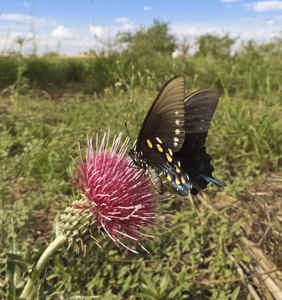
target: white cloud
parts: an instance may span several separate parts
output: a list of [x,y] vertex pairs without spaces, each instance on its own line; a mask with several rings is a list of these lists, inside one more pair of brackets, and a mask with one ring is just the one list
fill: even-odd
[[74,35],[72,31],[68,28],[63,26],[64,25],[61,25],[59,26],[52,31],[51,35],[56,38],[68,40],[69,39],[73,39]]
[[233,2],[240,2],[243,0],[221,0],[221,2],[230,2],[228,3]]
[[116,17],[115,22],[122,23],[127,23],[129,19],[127,18],[117,18]]
[[272,25],[276,22],[275,21],[274,19],[270,19],[266,21],[266,24],[268,25]]
[[276,37],[281,38],[281,33],[276,33],[278,32],[274,33],[271,33],[270,36],[272,38],[278,38]]
[[9,37],[10,41],[15,42],[16,42],[17,39],[24,39],[25,41],[25,43],[29,41],[32,37],[32,33],[31,32],[25,33],[27,32],[15,31],[11,31],[9,35]]
[[92,35],[96,35],[96,36],[100,37],[104,35],[104,28],[100,26],[90,26],[90,32]]
[[137,26],[131,23],[132,24],[124,24],[123,28],[124,30],[128,30],[135,29]]
[[211,34],[216,32],[216,29],[209,26],[205,27],[199,25],[194,27],[194,26],[192,27],[188,25],[189,26],[173,26],[172,24],[172,30],[176,36],[187,36],[185,35],[193,36],[198,36],[203,35],[209,33]]
[[25,38],[25,34],[21,32],[15,31],[11,31],[9,35],[9,38],[14,41],[19,38]]
[[20,14],[3,14],[1,15],[0,16],[0,20],[11,21],[13,21],[27,23],[31,22],[33,18],[32,16],[28,16]]
[[146,11],[148,11],[152,9],[150,6],[145,5],[143,9]]
[[274,17],[264,18],[257,18],[256,20],[256,24],[257,22],[258,26],[264,25],[268,25],[271,26],[275,24],[278,24],[278,26],[281,26],[282,16],[272,16]]
[[244,6],[248,9],[252,9],[259,12],[269,11],[273,11],[282,10],[282,1],[260,1],[253,3],[249,3],[245,5]]
[[20,14],[0,14],[0,21],[16,22],[18,23],[31,24],[31,22],[34,22],[36,24],[36,28],[41,27],[46,27],[55,26],[57,22],[51,19],[47,20],[48,19],[42,19],[31,16]]
[[136,25],[132,23],[128,23],[129,19],[127,18],[117,18],[116,17],[115,22],[122,23],[123,25],[123,30],[129,30],[133,29],[137,27]]

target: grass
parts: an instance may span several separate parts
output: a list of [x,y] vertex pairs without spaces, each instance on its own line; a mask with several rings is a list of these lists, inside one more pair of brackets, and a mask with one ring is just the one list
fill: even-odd
[[[1,164],[0,171],[0,248],[2,253],[20,252],[29,247],[33,259],[38,258],[44,247],[38,235],[49,240],[54,214],[70,204],[73,192],[69,182],[68,167],[73,164],[69,156],[78,157],[77,142],[85,152],[87,135],[95,137],[96,132],[101,134],[109,129],[112,133],[125,132],[123,123],[127,123],[131,137],[136,138],[145,114],[161,86],[173,75],[182,74],[186,76],[186,89],[190,92],[212,85],[220,89],[222,95],[208,135],[207,148],[212,157],[216,177],[227,182],[226,193],[236,196],[268,174],[281,168],[282,138],[281,97],[281,62],[276,58],[252,57],[247,53],[221,60],[210,57],[199,57],[173,60],[168,58],[156,59],[150,62],[125,55],[117,56],[77,59],[47,58],[22,58],[20,74],[16,58],[0,58],[0,79],[2,89],[0,111],[0,128],[1,132],[0,155]],[[144,245],[151,253],[136,256],[123,249],[118,249],[109,241],[102,242],[102,247],[107,250],[92,249],[92,254],[85,257],[65,248],[65,254],[56,254],[55,260],[48,265],[46,276],[48,283],[69,295],[101,295],[113,299],[133,299],[137,298],[154,299],[188,298],[193,299],[234,299],[248,297],[245,288],[235,280],[238,276],[227,254],[231,253],[238,260],[246,261],[248,257],[233,246],[234,233],[238,225],[231,226],[220,214],[208,209],[191,211],[186,202],[177,198],[163,204],[169,223],[168,230],[160,230],[154,242],[148,242]],[[1,279],[5,282],[5,271],[1,269]]]

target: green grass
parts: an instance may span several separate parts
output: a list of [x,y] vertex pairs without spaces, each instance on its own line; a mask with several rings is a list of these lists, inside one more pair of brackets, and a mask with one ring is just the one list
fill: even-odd
[[[0,154],[0,253],[19,251],[27,248],[40,251],[30,253],[34,260],[44,248],[42,244],[35,244],[35,236],[43,234],[50,239],[50,227],[56,211],[61,211],[70,203],[73,191],[69,181],[68,167],[73,164],[69,156],[78,157],[77,143],[81,144],[82,152],[86,152],[86,135],[95,137],[96,132],[102,134],[110,128],[112,135],[123,131],[126,138],[124,125],[126,121],[132,139],[136,138],[144,117],[157,93],[166,80],[179,73],[186,76],[186,90],[190,92],[210,86],[219,88],[222,95],[208,135],[207,144],[208,153],[212,154],[215,171],[214,176],[227,182],[226,193],[236,196],[268,174],[281,168],[282,138],[281,84],[282,64],[277,58],[252,58],[242,54],[221,60],[210,57],[203,57],[173,60],[168,58],[160,58],[149,61],[124,55],[83,59],[39,58],[21,58],[22,71],[18,73],[19,61],[12,57],[8,59],[0,57],[0,72],[2,93],[0,108],[0,129],[1,133]],[[154,242],[146,242],[145,246],[152,254],[142,253],[136,256],[123,249],[117,249],[109,240],[102,243],[103,249],[93,248],[92,254],[85,257],[66,250],[64,255],[58,253],[55,260],[48,265],[47,279],[49,283],[65,291],[67,295],[103,295],[111,299],[133,299],[140,297],[147,299],[163,299],[187,297],[194,299],[232,299],[227,296],[233,294],[235,300],[238,292],[245,299],[247,293],[244,287],[232,280],[238,276],[232,263],[226,254],[230,251],[238,260],[247,260],[246,256],[233,246],[233,237],[236,227],[229,226],[226,220],[213,211],[206,209],[201,212],[189,211],[186,203],[176,199],[163,204],[165,210],[176,208],[168,218],[170,222],[169,230],[160,230]],[[46,225],[46,229],[36,234],[33,225],[41,221]],[[50,212],[50,217],[39,215],[41,211]],[[206,280],[210,285],[200,284]],[[6,273],[1,269],[3,279]],[[57,92],[61,89],[65,95]],[[17,247],[10,241],[16,241]]]

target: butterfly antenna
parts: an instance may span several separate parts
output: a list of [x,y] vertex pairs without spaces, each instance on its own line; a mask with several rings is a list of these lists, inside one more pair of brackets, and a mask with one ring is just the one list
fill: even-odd
[[127,127],[127,123],[125,121],[125,127],[129,138],[131,142],[133,148],[134,143],[133,143],[130,135]]

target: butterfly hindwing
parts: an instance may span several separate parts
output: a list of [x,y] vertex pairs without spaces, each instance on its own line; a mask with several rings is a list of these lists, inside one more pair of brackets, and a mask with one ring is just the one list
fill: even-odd
[[219,99],[219,94],[218,90],[211,88],[195,92],[184,99],[185,117],[184,127],[185,131],[185,140],[184,144],[180,150],[181,153],[189,154],[193,154],[198,153],[204,145],[206,140],[210,123],[216,109]]
[[208,88],[210,89],[201,90],[190,95],[184,99],[185,113],[185,140],[180,150],[175,154],[175,158],[181,161],[183,171],[187,173],[193,185],[192,194],[196,195],[198,191],[207,187],[208,183],[212,182],[222,188],[226,186],[224,182],[213,178],[212,173],[214,169],[211,163],[212,158],[206,151],[204,146],[208,132],[209,126],[217,106],[219,99],[219,93],[216,89]]

